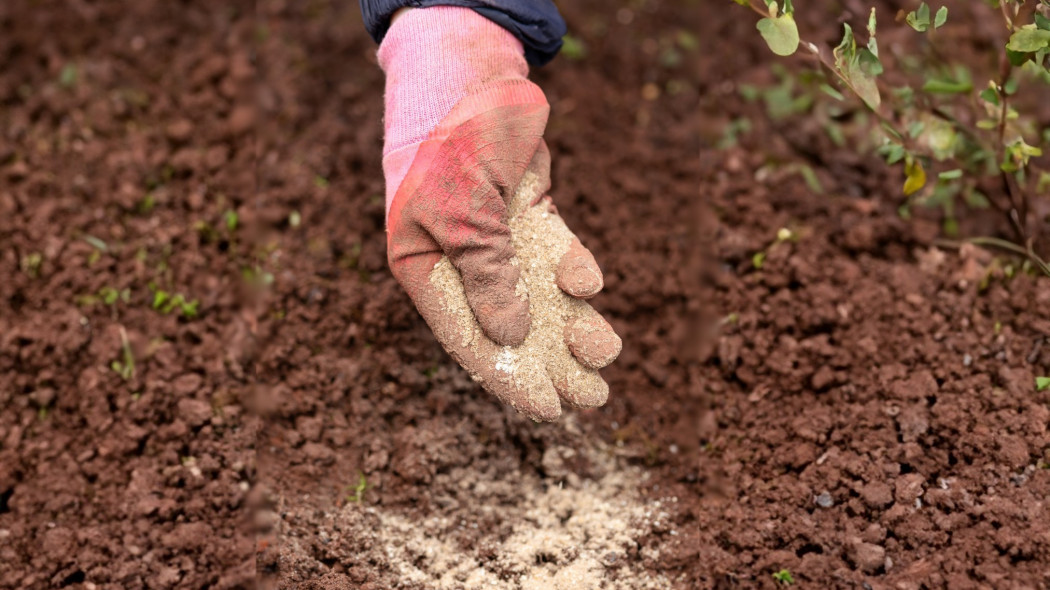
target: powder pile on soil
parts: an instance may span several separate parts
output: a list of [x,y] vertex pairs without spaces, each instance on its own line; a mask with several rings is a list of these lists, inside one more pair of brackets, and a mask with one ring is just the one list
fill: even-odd
[[[515,263],[523,269],[519,290],[528,293],[532,326],[523,344],[515,347],[505,346],[486,360],[496,367],[498,378],[514,385],[515,389],[525,393],[532,407],[549,407],[560,403],[552,384],[553,380],[575,404],[589,407],[602,405],[608,397],[608,387],[597,371],[584,366],[575,359],[564,341],[565,327],[571,320],[595,314],[588,303],[565,294],[556,284],[556,273],[559,263],[575,237],[559,216],[549,211],[545,203],[535,204],[544,184],[531,172],[525,175],[509,205],[509,224],[516,253]],[[469,346],[481,358],[480,342],[484,335],[468,304],[460,275],[446,256],[442,257],[431,272],[430,280],[443,294],[446,311],[455,317],[463,335],[462,346]],[[481,376],[472,373],[474,379],[483,383]]]
[[[556,466],[578,459],[577,452],[566,447],[551,447],[543,459],[551,472],[568,475],[542,477],[520,471],[502,475],[465,470],[453,475],[462,490],[457,500],[461,510],[436,514],[421,521],[378,507],[349,506],[336,516],[335,530],[371,531],[368,539],[357,539],[406,586],[442,590],[535,590],[586,589],[632,590],[671,587],[667,579],[647,572],[639,564],[637,539],[671,526],[664,507],[678,498],[665,498],[644,503],[636,493],[648,474],[635,466],[621,467],[606,447],[584,451],[585,459],[606,475],[594,480],[580,478]],[[494,520],[501,524],[484,532],[469,548],[458,542],[459,531],[479,528],[478,522]],[[342,527],[340,521],[372,520],[372,527]]]

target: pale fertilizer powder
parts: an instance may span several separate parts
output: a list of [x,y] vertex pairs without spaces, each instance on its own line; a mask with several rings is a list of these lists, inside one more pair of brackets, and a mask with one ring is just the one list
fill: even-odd
[[[500,380],[505,379],[526,395],[535,408],[560,403],[551,394],[550,382],[554,383],[564,397],[578,405],[601,405],[608,396],[608,387],[597,371],[583,366],[573,357],[564,340],[565,325],[573,319],[594,314],[587,303],[567,295],[556,285],[556,270],[561,259],[568,250],[574,236],[558,215],[549,212],[545,204],[530,206],[539,195],[542,185],[536,175],[527,173],[511,201],[509,208],[509,224],[516,253],[515,263],[521,266],[522,276],[518,291],[528,293],[532,326],[523,344],[516,347],[503,346],[490,362],[496,367]],[[457,320],[462,336],[461,346],[469,346],[479,356],[479,338],[485,337],[468,304],[460,276],[447,257],[442,257],[430,274],[430,281],[443,293],[445,310]]]
[[[409,518],[378,507],[365,509],[368,515],[379,520],[368,545],[382,551],[382,560],[405,586],[435,590],[664,590],[672,586],[671,580],[645,570],[638,555],[638,540],[656,530],[671,531],[669,507],[677,498],[641,500],[636,491],[648,475],[636,467],[622,466],[607,449],[599,446],[580,450],[606,474],[596,481],[572,476],[565,480],[541,479],[531,473],[514,472],[498,476],[454,469],[449,475],[460,483],[457,499],[462,509],[421,519]],[[477,528],[477,520],[491,522],[495,517],[502,525],[464,547],[459,539],[465,531]],[[343,514],[359,511],[359,507],[350,504]],[[643,555],[655,560],[660,556],[642,550]],[[547,450],[569,452],[564,447]]]

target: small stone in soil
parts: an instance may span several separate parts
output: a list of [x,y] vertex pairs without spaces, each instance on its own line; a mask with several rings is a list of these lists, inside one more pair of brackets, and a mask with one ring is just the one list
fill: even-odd
[[819,507],[824,508],[829,508],[834,505],[834,501],[830,494],[825,491],[815,497],[815,502]]

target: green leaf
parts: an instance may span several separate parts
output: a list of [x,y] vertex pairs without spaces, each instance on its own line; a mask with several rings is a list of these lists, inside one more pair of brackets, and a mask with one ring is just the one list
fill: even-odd
[[1032,25],[1030,25],[1018,30],[1011,36],[1006,48],[1014,52],[1025,53],[1035,52],[1050,45],[1050,30],[1037,29]]
[[979,93],[980,98],[995,106],[1000,106],[999,94],[995,87],[994,83],[990,83],[989,87],[983,90]]
[[935,16],[934,23],[934,27],[939,28],[945,24],[947,20],[948,14],[948,10],[947,6],[942,6],[937,12]]
[[[563,43],[561,53],[567,58],[573,61],[579,61],[586,57],[587,53],[587,48],[582,40],[572,35],[566,34],[562,39]],[[741,4],[747,5],[746,1]]]
[[59,79],[59,84],[65,88],[70,88],[76,84],[78,77],[78,72],[76,64],[65,64],[60,72]]
[[1050,31],[1050,18],[1046,17],[1041,14],[1037,12],[1034,16],[1035,23],[1037,28],[1041,30]]
[[905,150],[900,144],[890,144],[886,151],[887,164],[894,164],[902,160],[905,155]]
[[829,85],[825,83],[820,85],[820,90],[829,96],[837,100],[842,101],[846,98],[836,89]]
[[92,247],[99,251],[108,251],[108,246],[105,242],[98,238],[94,236],[90,235],[85,235],[83,238],[85,242],[89,243]]
[[239,219],[238,215],[236,211],[232,210],[227,210],[224,214],[224,220],[228,231],[232,232],[237,229]]
[[170,295],[165,291],[159,290],[155,292],[154,297],[152,304],[152,308],[156,310],[161,308],[170,299]]
[[882,69],[877,57],[866,49],[857,52],[856,40],[849,25],[844,23],[844,36],[838,47],[833,51],[836,61],[836,67],[843,78],[854,91],[870,108],[875,109],[880,105],[881,99],[875,79]]
[[973,90],[973,85],[968,81],[959,81],[948,79],[931,79],[924,84],[922,89],[926,92],[938,94],[957,94],[968,93]]
[[926,173],[919,161],[909,157],[906,162],[905,168],[906,178],[903,188],[903,192],[905,196],[909,196],[922,189],[926,182]]
[[912,11],[906,15],[906,23],[918,32],[925,32],[929,29],[930,21],[929,8],[924,1],[916,11]]
[[782,56],[789,56],[796,52],[800,41],[797,26],[791,14],[784,14],[775,18],[763,18],[757,24],[757,28],[771,50],[776,54]]
[[1029,61],[1030,57],[1028,53],[1014,51],[1007,48],[1006,52],[1008,59],[1012,66],[1018,67],[1023,65],[1025,62]]
[[961,178],[963,173],[961,169],[955,169],[939,173],[938,178],[941,180],[952,180]]
[[1044,391],[1050,388],[1050,377],[1045,376],[1036,377],[1036,387],[1037,391]]
[[756,269],[762,269],[763,265],[766,258],[766,252],[759,252],[754,254],[752,260],[753,267]]

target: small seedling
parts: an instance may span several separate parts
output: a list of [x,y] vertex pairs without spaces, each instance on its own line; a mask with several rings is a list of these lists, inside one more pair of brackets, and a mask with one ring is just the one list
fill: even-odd
[[25,255],[21,260],[21,269],[31,278],[35,278],[39,277],[39,273],[42,262],[42,255],[37,252],[36,252]]
[[248,286],[258,288],[262,288],[273,284],[275,278],[273,274],[260,268],[259,266],[251,267],[247,266],[242,268],[242,278]]
[[107,286],[100,289],[99,296],[105,305],[115,305],[118,300],[122,301],[126,303],[130,300],[130,289],[126,288],[121,290]]
[[717,145],[717,149],[725,150],[738,144],[740,136],[749,133],[752,128],[752,123],[750,119],[746,117],[741,117],[732,120],[726,126],[723,131],[723,135]]
[[239,221],[239,217],[236,211],[232,210],[227,210],[224,214],[224,219],[225,225],[228,231],[232,233],[237,229]]
[[189,319],[194,317],[198,314],[199,300],[195,299],[189,300],[181,293],[172,294],[162,289],[157,289],[151,284],[151,289],[154,289],[154,296],[151,307],[161,313],[166,315],[177,309],[185,317]]
[[1040,376],[1036,378],[1036,390],[1040,392],[1050,389],[1050,376]]
[[83,238],[85,242],[92,246],[93,250],[89,256],[87,265],[92,266],[100,260],[103,253],[107,252],[109,248],[108,244],[99,238],[89,235],[85,235]]
[[204,241],[209,243],[218,241],[219,237],[220,237],[218,233],[211,225],[211,224],[204,220],[199,220],[194,223],[193,227]]
[[347,496],[347,501],[350,502],[359,503],[363,501],[363,496],[365,491],[368,487],[368,484],[365,475],[359,471],[359,479],[357,484],[352,487],[348,486],[347,490],[352,489],[354,493]]
[[762,251],[753,255],[752,260],[752,264],[754,268],[760,270],[763,266],[767,256],[766,252]]
[[125,329],[121,326],[120,332],[122,343],[122,360],[114,360],[111,364],[111,369],[119,375],[123,380],[128,381],[135,376],[135,361]]
[[294,228],[298,228],[301,223],[301,214],[296,210],[290,213],[288,219],[288,223],[290,227]]
[[790,571],[786,569],[782,569],[772,574],[773,579],[780,584],[785,586],[794,584],[795,581]]
[[139,202],[136,207],[139,214],[147,214],[153,210],[156,204],[156,200],[152,193],[147,193]]
[[324,189],[328,188],[329,184],[328,179],[317,174],[314,178],[314,183],[317,188]]
[[76,84],[78,77],[77,65],[70,63],[68,64],[64,65],[59,74],[59,84],[64,88],[71,88]]
[[563,44],[560,53],[568,59],[572,61],[579,61],[586,57],[587,53],[587,48],[583,41],[576,37],[566,34],[562,39]]

